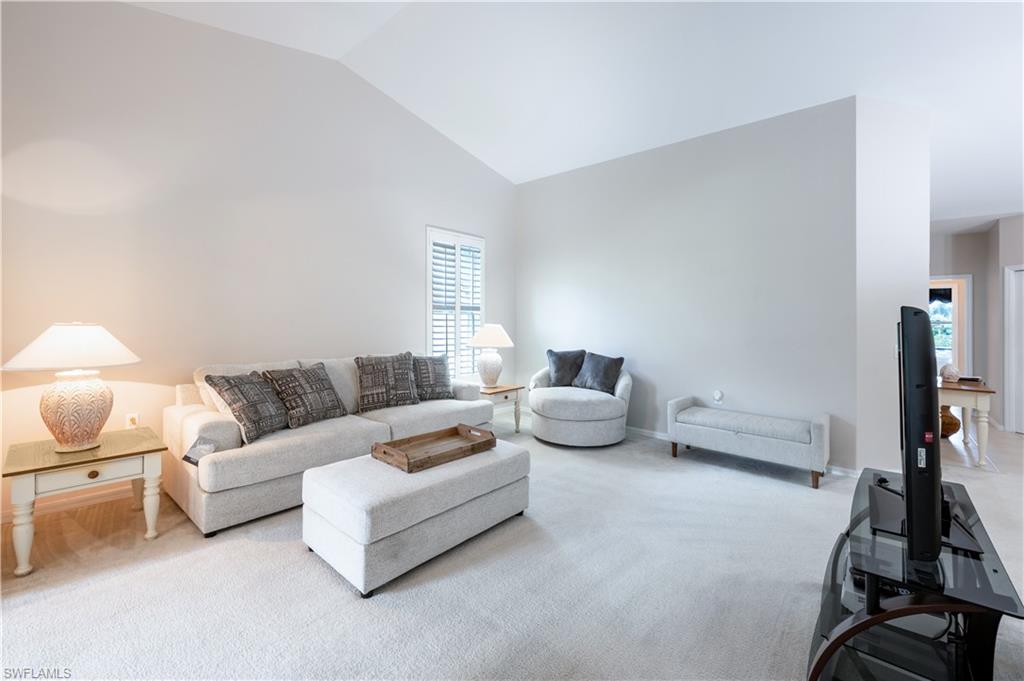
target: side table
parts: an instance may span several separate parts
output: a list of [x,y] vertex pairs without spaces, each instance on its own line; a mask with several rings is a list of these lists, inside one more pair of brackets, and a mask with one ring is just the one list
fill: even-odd
[[115,481],[132,480],[135,508],[143,508],[147,527],[145,539],[157,538],[156,525],[159,507],[161,456],[166,447],[151,429],[143,428],[107,432],[100,435],[98,448],[73,453],[56,453],[54,440],[11,445],[3,464],[2,478],[11,478],[11,495],[13,510],[13,540],[16,559],[15,576],[23,576],[31,573],[30,555],[34,536],[33,513],[36,498],[78,489],[83,489]]
[[514,402],[515,433],[520,432],[520,424],[521,406],[520,395],[525,386],[521,385],[498,385],[496,386],[481,386],[480,391],[481,395],[481,399],[487,399],[496,405]]

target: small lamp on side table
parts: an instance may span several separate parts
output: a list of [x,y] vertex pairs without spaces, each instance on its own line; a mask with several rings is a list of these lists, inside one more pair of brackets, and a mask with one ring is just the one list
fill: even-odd
[[141,360],[101,325],[74,322],[53,324],[3,366],[4,371],[27,371],[56,370],[57,381],[44,390],[40,403],[40,415],[57,443],[56,452],[66,453],[91,449],[99,446],[97,439],[110,414],[113,402],[112,392],[100,378],[96,368],[132,364]]
[[496,386],[502,369],[502,359],[496,348],[514,348],[513,342],[501,324],[491,323],[493,324],[484,324],[468,343],[470,347],[483,349],[478,361],[478,371],[483,385],[489,387]]

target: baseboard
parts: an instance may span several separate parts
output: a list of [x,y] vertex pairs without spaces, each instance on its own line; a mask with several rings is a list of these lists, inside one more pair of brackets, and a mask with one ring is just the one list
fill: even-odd
[[627,433],[644,437],[666,441],[669,441],[668,433],[649,430],[627,425],[626,427]]
[[[113,485],[101,488],[86,490],[76,493],[71,493],[37,499],[34,508],[34,516],[63,511],[77,507],[132,497],[132,488],[130,484],[123,485]],[[13,518],[13,511],[9,508],[5,508],[0,516],[0,521],[4,524],[12,522]]]
[[860,477],[860,471],[832,465],[827,465],[826,469],[829,474],[841,477]]

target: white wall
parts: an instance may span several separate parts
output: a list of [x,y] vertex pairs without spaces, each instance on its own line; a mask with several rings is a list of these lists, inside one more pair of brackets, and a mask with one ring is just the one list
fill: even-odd
[[[987,279],[989,288],[988,309],[989,318],[988,331],[989,372],[986,377],[988,384],[997,391],[992,400],[991,416],[1001,427],[1005,422],[1003,391],[1005,387],[1005,328],[1004,287],[1005,267],[1024,264],[1024,218],[1018,216],[999,220],[996,226],[990,230]],[[1017,347],[1016,352],[1023,351]]]
[[[3,3],[3,356],[6,360],[55,320],[100,321],[144,360],[137,366],[103,371],[106,378],[136,385],[115,390],[116,410],[143,412],[143,422],[159,431],[159,406],[172,401],[167,386],[190,380],[192,368],[204,363],[424,349],[425,341],[425,225],[432,224],[480,235],[487,239],[487,318],[502,323],[515,339],[513,240],[514,186],[335,61],[284,48],[123,4]],[[46,374],[4,374],[3,445],[44,435],[34,413],[37,391],[19,389],[51,380]],[[506,353],[506,370],[515,372],[514,357]],[[124,427],[116,412],[108,427]]]
[[517,266],[517,353],[520,381],[545,364],[545,349],[585,348],[599,353],[624,356],[635,381],[628,422],[637,428],[666,431],[665,402],[688,393],[710,401],[713,390],[723,389],[727,408],[802,418],[828,411],[833,415],[834,463],[854,466],[855,378],[855,100],[846,99],[521,185],[519,222],[522,236]]
[[857,169],[856,174],[856,238],[857,416],[856,465],[893,469],[901,468],[899,405],[895,351],[900,306],[905,304],[927,310],[929,271],[930,188],[928,120],[923,113],[890,102],[857,97],[856,104]]
[[517,268],[520,380],[544,363],[544,350],[583,347],[600,353],[625,356],[636,381],[628,422],[636,428],[665,432],[664,404],[674,396],[693,394],[708,402],[714,389],[724,390],[726,408],[801,418],[827,411],[833,415],[832,461],[835,465],[899,467],[898,403],[894,349],[899,306],[927,304],[929,183],[927,127],[918,114],[884,102],[850,98],[521,185],[520,224],[523,234]]

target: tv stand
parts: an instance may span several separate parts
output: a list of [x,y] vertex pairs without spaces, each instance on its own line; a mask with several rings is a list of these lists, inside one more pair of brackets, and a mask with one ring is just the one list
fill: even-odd
[[907,539],[899,531],[903,518],[893,518],[894,509],[903,506],[901,474],[865,468],[854,492],[850,524],[834,544],[823,584],[821,607],[810,646],[807,680],[862,681],[881,679],[992,679],[996,632],[1002,615],[1024,619],[1024,607],[963,485],[943,483],[944,501],[949,504],[942,551],[937,561],[920,562],[907,559]]

